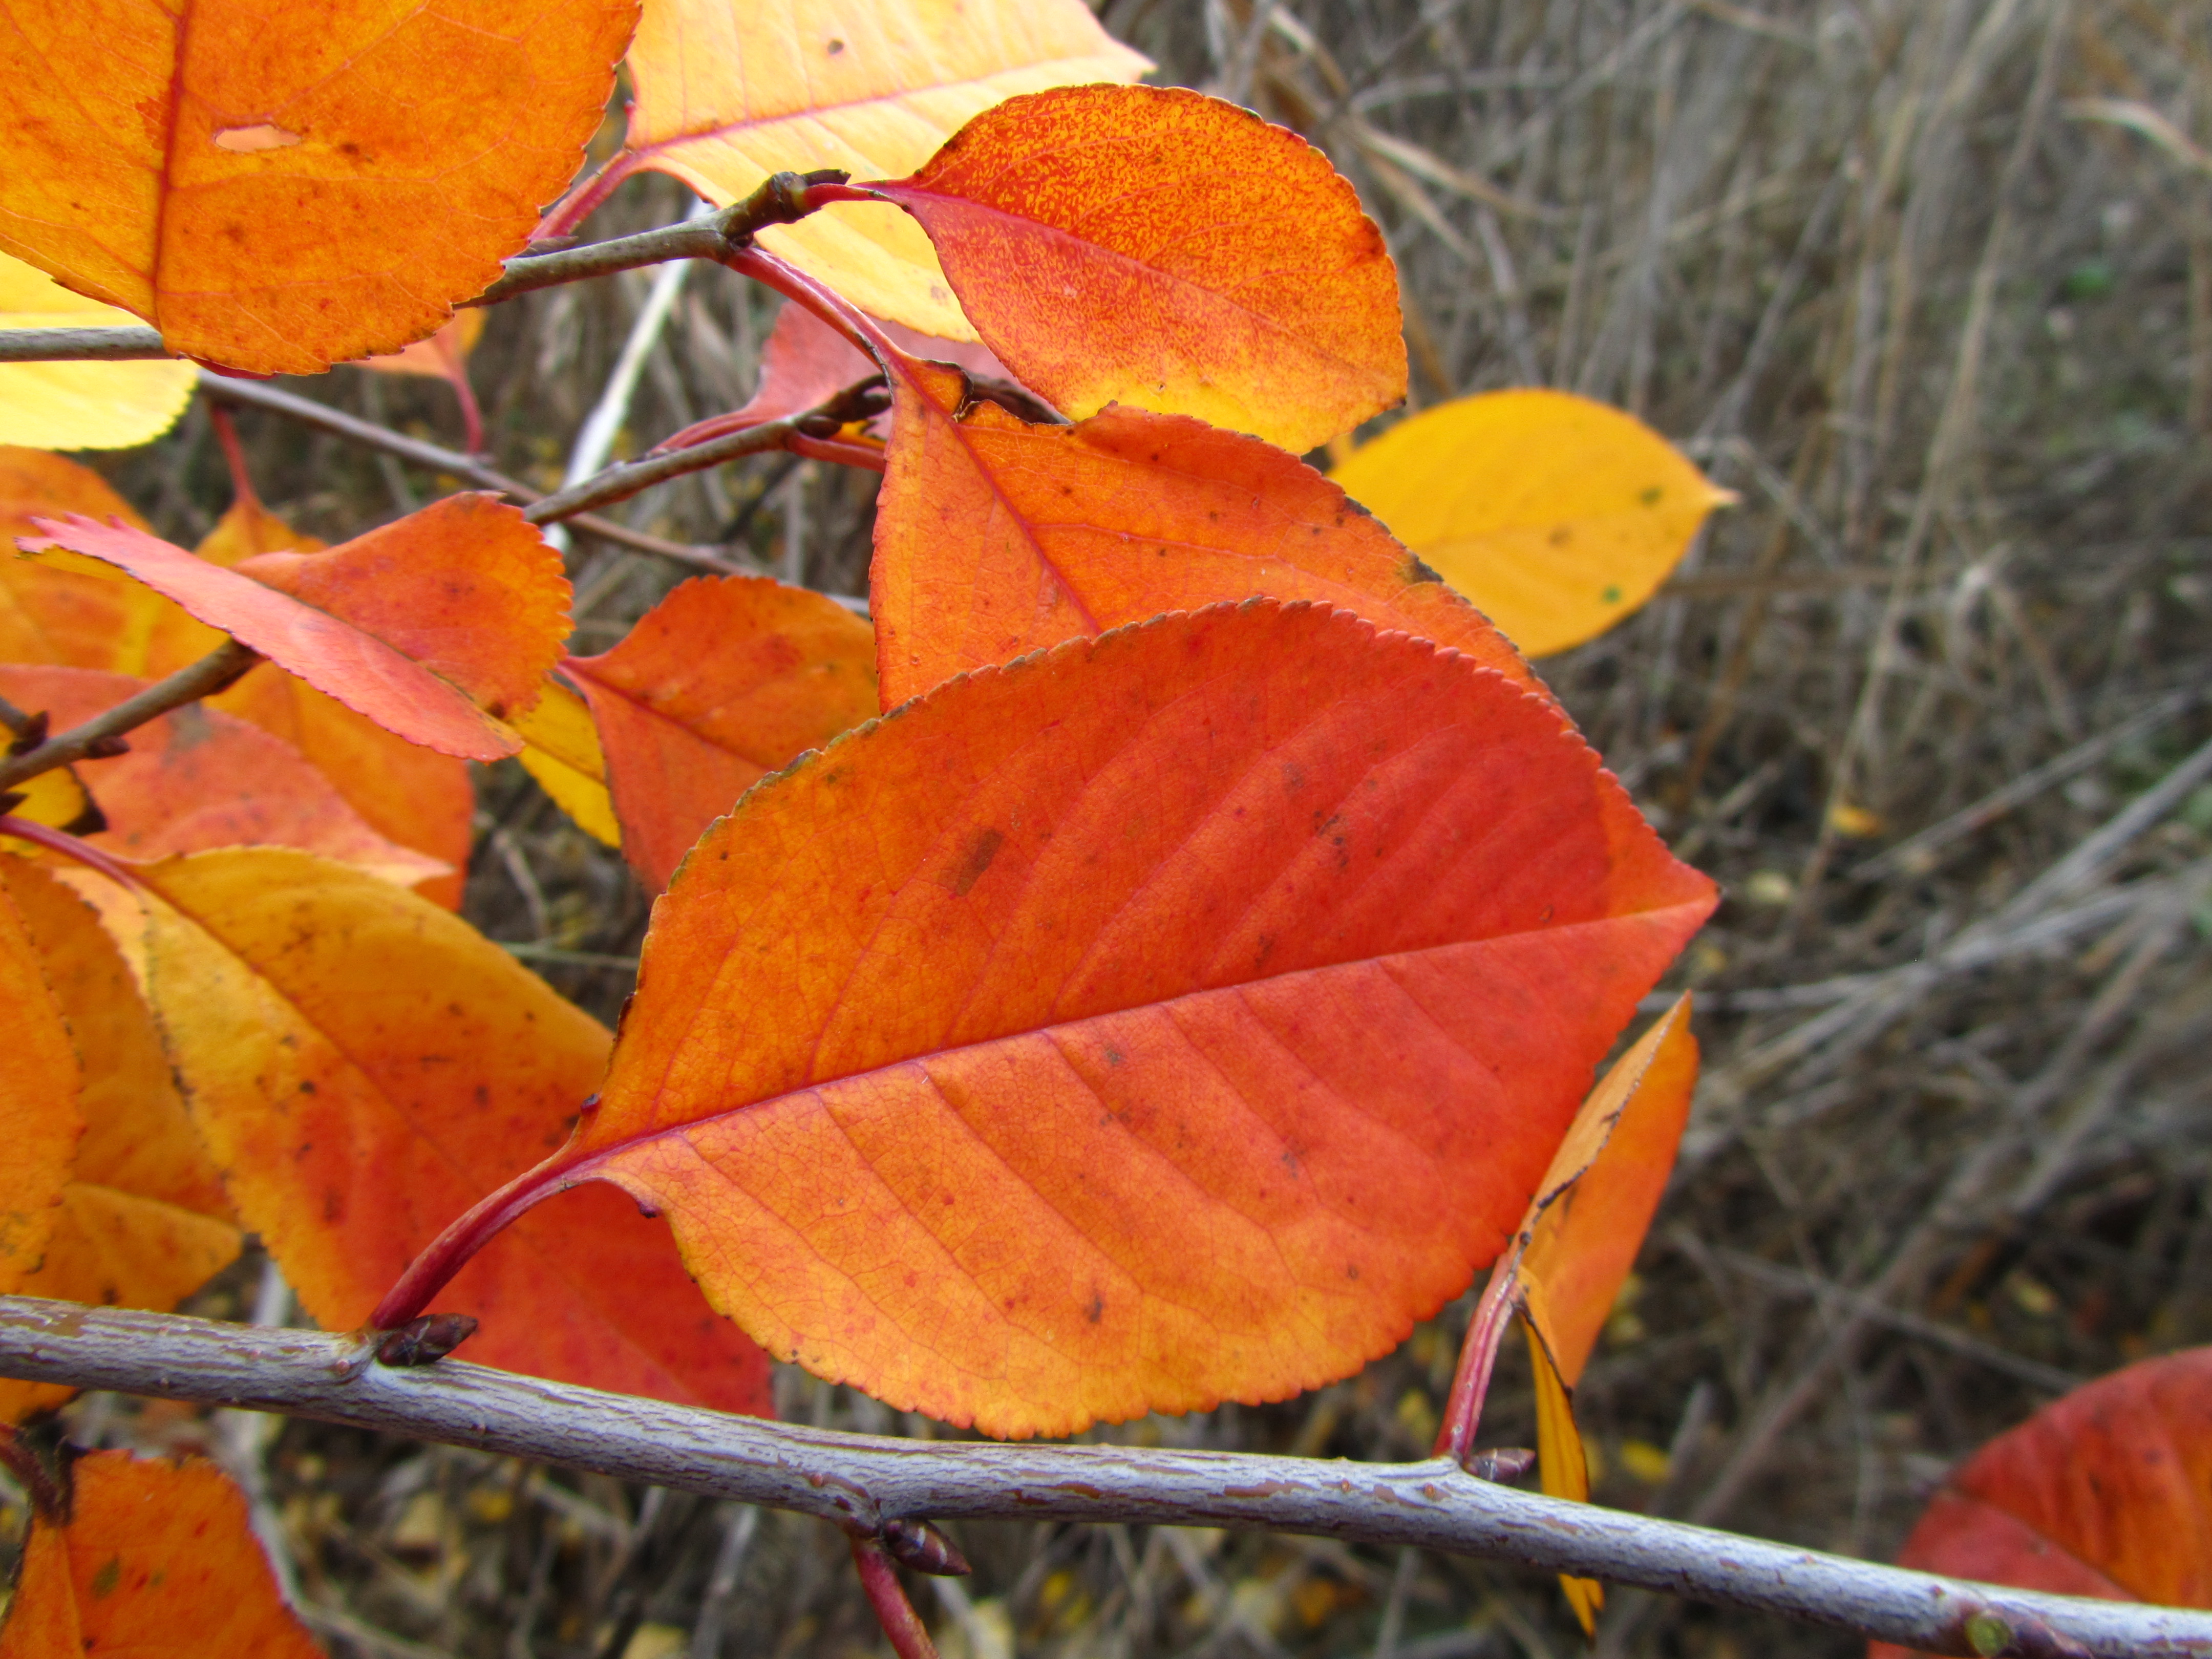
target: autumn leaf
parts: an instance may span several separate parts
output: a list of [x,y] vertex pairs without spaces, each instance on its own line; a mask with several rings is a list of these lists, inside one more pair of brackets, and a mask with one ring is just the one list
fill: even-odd
[[[473,787],[464,760],[413,744],[273,664],[264,664],[206,704],[252,722],[293,747],[319,769],[357,813],[379,834],[450,866],[453,872],[417,884],[415,890],[448,908],[459,908],[472,841]],[[284,550],[320,552],[325,544],[301,532],[257,501],[245,498],[235,501],[194,550],[204,560],[229,568],[260,553]],[[158,599],[163,611],[149,641],[144,674],[151,679],[182,667],[213,649],[225,637],[173,605]]]
[[1708,881],[1673,860],[1553,707],[1467,659],[1318,606],[1254,602],[1162,618],[955,680],[757,787],[699,842],[655,908],[639,983],[600,1101],[568,1147],[477,1209],[379,1308],[380,1324],[411,1308],[478,1234],[577,1179],[610,1180],[667,1216],[707,1295],[774,1352],[907,1407],[1002,1435],[1073,1432],[1091,1420],[1279,1397],[1357,1370],[1458,1291],[1504,1242],[1613,1033],[1715,901]]
[[602,118],[613,74],[637,17],[636,0],[584,0],[551,9],[520,0],[404,1],[276,8],[222,0],[175,9],[155,0],[108,0],[95,21],[68,4],[17,6],[0,32],[0,75],[12,88],[13,117],[0,131],[0,251],[28,261],[85,295],[143,317],[179,354],[258,374],[317,372],[336,361],[397,350],[444,324],[453,305],[484,289],[527,239],[540,207],[567,185]]
[[649,890],[659,891],[702,831],[763,776],[876,713],[875,643],[869,624],[822,595],[760,577],[698,577],[674,589],[614,648],[599,656],[565,660],[562,670],[582,692],[598,726],[625,856]]
[[575,692],[557,682],[549,683],[538,703],[513,723],[526,744],[517,757],[532,777],[579,826],[609,847],[621,847],[623,833],[606,782],[605,760],[589,708]]
[[[15,902],[35,942],[40,962],[84,1060],[80,1106],[87,1127],[68,1174],[55,1229],[39,1267],[15,1288],[22,1294],[106,1305],[171,1310],[236,1257],[243,1241],[216,1169],[185,1115],[157,1033],[128,969],[91,908],[49,873],[17,859],[0,855],[0,893]],[[15,1421],[67,1400],[74,1391],[62,1386],[0,1379],[0,1420]]]
[[1281,449],[1189,419],[1116,407],[1069,428],[1029,424],[991,404],[968,404],[959,373],[891,354],[896,416],[884,488],[878,501],[870,591],[884,706],[890,707],[959,672],[1170,611],[1255,595],[1323,602],[1455,648],[1540,694],[1527,665],[1482,616],[1434,577],[1328,480]]
[[[191,1114],[245,1224],[264,1237],[307,1310],[326,1329],[350,1329],[443,1220],[509,1175],[520,1149],[556,1146],[605,1070],[606,1031],[461,921],[402,890],[299,852],[258,849],[204,853],[131,871],[132,891],[84,870],[70,872],[70,884],[92,899],[141,976]],[[766,1360],[702,1301],[659,1230],[617,1193],[595,1190],[549,1210],[473,1262],[440,1304],[485,1322],[467,1357],[483,1363],[613,1390],[740,1411],[768,1411]]]
[[568,586],[556,554],[518,511],[481,492],[456,495],[326,551],[261,553],[228,570],[142,532],[72,516],[32,519],[40,535],[17,540],[27,554],[58,548],[113,564],[402,738],[462,758],[495,759],[520,747],[503,718],[533,703],[568,630]]
[[32,514],[79,514],[105,523],[112,517],[143,532],[148,526],[92,470],[56,455],[26,447],[0,447],[0,661],[52,663],[128,672],[142,672],[144,646],[166,602],[140,585],[100,567],[64,569],[43,562],[13,556],[16,537],[36,534]]
[[[1463,1459],[1470,1453],[1483,1400],[1508,1318],[1517,1310],[1528,1327],[1535,1384],[1540,1483],[1547,1495],[1586,1503],[1590,1491],[1587,1456],[1572,1412],[1572,1392],[1638,1252],[1675,1160],[1698,1074],[1698,1050],[1690,1026],[1691,999],[1686,993],[1614,1063],[1583,1104],[1552,1158],[1506,1255],[1498,1263],[1472,1318],[1437,1452]],[[1562,1574],[1561,1585],[1585,1633],[1591,1633],[1604,1596],[1597,1581]]]
[[1069,416],[1091,415],[1113,402],[1193,416],[1303,452],[1401,401],[1407,382],[1395,265],[1352,186],[1304,138],[1233,105],[1182,88],[1090,86],[1062,88],[1007,100],[971,121],[910,178],[868,187],[911,212],[927,231],[978,335],[1024,384]]
[[1711,509],[1735,499],[1714,485],[1667,442],[1631,416],[1585,398],[1548,390],[1521,389],[1469,397],[1421,411],[1359,448],[1334,471],[1334,482],[1374,512],[1420,558],[1483,611],[1529,656],[1544,657],[1593,638],[1640,608],[1680,559]]
[[321,1651],[284,1603],[252,1527],[245,1495],[222,1470],[202,1457],[150,1461],[118,1450],[86,1452],[70,1460],[58,1480],[38,1472],[28,1448],[9,1431],[0,1429],[0,1462],[15,1472],[33,1496],[33,1512],[13,1596],[0,1629],[0,1659],[63,1659],[95,1652],[128,1654],[137,1659],[194,1659],[208,1654],[253,1655],[258,1659],[320,1659]]
[[0,1142],[9,1149],[0,1162],[0,1288],[13,1292],[37,1269],[58,1219],[58,1202],[83,1127],[78,1103],[81,1078],[78,1058],[62,1012],[21,913],[5,892],[0,890],[0,1007],[9,1010],[8,1039],[0,1044]]
[[[190,362],[152,361],[0,363],[0,444],[71,450],[126,447],[147,442],[173,427],[190,400],[198,372]],[[129,314],[64,289],[40,270],[0,253],[0,331],[134,325]]]
[[[858,177],[895,177],[919,166],[964,122],[1007,96],[1070,82],[1133,80],[1152,65],[1109,37],[1080,0],[969,0],[957,8],[920,8],[890,0],[805,0],[771,9],[727,0],[651,0],[628,58],[635,94],[625,154],[599,181],[592,199],[641,167],[672,173],[721,207],[737,202],[776,171],[843,168]],[[860,204],[760,232],[759,240],[870,313],[951,339],[974,337],[925,235],[900,212]]]
[[[128,753],[95,763],[105,830],[87,838],[103,851],[136,860],[231,845],[281,845],[311,850],[407,886],[450,872],[446,866],[385,839],[359,817],[325,777],[289,745],[240,719],[191,703],[134,728]],[[143,680],[81,669],[0,665],[0,695],[21,708],[50,713],[58,731],[76,725],[144,690]]]
[[[1930,1502],[1899,1556],[1900,1566],[2048,1592],[2189,1607],[2212,1607],[2212,1346],[2147,1359],[2079,1388],[1984,1446],[1953,1474]],[[1869,1659],[1899,1659],[1908,1650],[1878,1642],[1869,1646]]]

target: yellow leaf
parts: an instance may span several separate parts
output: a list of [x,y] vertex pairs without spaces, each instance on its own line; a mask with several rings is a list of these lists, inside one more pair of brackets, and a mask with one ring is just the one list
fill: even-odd
[[1626,414],[1588,399],[1548,390],[1525,389],[1481,394],[1423,410],[1356,451],[1332,474],[1336,483],[1378,516],[1412,551],[1489,617],[1528,656],[1543,656],[1590,640],[1638,609],[1679,561],[1711,509],[1734,501],[1657,434]]
[[[1529,1346],[1534,1372],[1540,1486],[1547,1495],[1580,1503],[1589,1501],[1589,1477],[1585,1445],[1573,1419],[1571,1393],[1540,1336],[1532,1328]],[[1594,1635],[1595,1614],[1603,1606],[1603,1589],[1596,1580],[1560,1574],[1561,1587],[1586,1635]]]
[[[0,363],[0,443],[52,450],[120,448],[148,442],[173,426],[191,398],[198,370],[190,362],[158,360],[143,362]],[[24,262],[0,254],[0,331],[137,325],[131,313],[73,294]]]
[[[1010,96],[1065,84],[1134,81],[1152,65],[1109,37],[1080,0],[981,0],[917,6],[890,0],[799,0],[771,8],[738,0],[648,0],[629,60],[635,95],[622,172],[648,167],[678,176],[720,206],[736,202],[775,171],[844,167],[857,179],[899,179],[915,170],[973,116]],[[762,243],[871,313],[939,337],[975,340],[926,236],[903,212],[888,205],[851,204],[761,234]]]
[[596,726],[583,700],[568,687],[549,680],[544,696],[532,708],[511,722],[526,743],[519,757],[526,769],[581,828],[607,846],[620,848],[621,831],[605,781],[605,764]]

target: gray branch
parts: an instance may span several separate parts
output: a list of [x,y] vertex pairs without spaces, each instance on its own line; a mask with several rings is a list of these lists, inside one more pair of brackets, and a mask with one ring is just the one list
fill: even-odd
[[1316,1534],[1385,1547],[1416,1547],[1507,1561],[1762,1610],[1937,1652],[2033,1656],[2192,1656],[2212,1659],[2212,1613],[2049,1595],[1963,1583],[1529,1493],[1473,1479],[1446,1461],[1395,1465],[1109,1446],[926,1442],[872,1437],[742,1418],[544,1381],[449,1360],[411,1370],[375,1364],[360,1338],[250,1327],[24,1297],[0,1297],[0,1376],[283,1413],[470,1448],[814,1516],[864,1536],[895,1520],[961,1518],[1223,1526]]
[[0,363],[59,361],[131,361],[169,359],[176,355],[166,346],[158,330],[146,325],[76,326],[0,331]]

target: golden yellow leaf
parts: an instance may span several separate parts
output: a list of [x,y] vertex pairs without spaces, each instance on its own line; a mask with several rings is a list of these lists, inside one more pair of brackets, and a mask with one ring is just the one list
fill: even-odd
[[[0,443],[58,451],[126,447],[147,442],[167,430],[181,415],[197,382],[198,368],[189,362],[158,360],[143,362],[0,363]],[[0,331],[137,325],[131,314],[68,291],[28,264],[0,253]]]
[[1656,433],[1624,412],[1565,392],[1526,388],[1476,395],[1422,411],[1358,449],[1332,473],[1336,483],[1376,514],[1413,552],[1489,617],[1528,656],[1542,657],[1594,638],[1639,608],[1680,560],[1711,509],[1734,501]]
[[[672,173],[719,205],[733,204],[775,171],[844,167],[857,179],[900,179],[920,167],[969,118],[1007,97],[1062,84],[1134,81],[1152,65],[1109,37],[1080,0],[975,0],[916,5],[893,0],[799,0],[771,8],[738,0],[648,0],[629,60],[635,93],[626,154],[601,183],[644,167]],[[890,205],[851,204],[761,234],[762,243],[871,313],[946,338],[975,339],[925,234],[905,214]]]
[[544,696],[533,708],[511,722],[526,743],[518,757],[526,769],[580,827],[607,846],[620,848],[621,832],[605,779],[605,764],[597,730],[582,698],[565,686],[549,680]]
[[[1580,1503],[1588,1501],[1590,1481],[1585,1445],[1573,1419],[1571,1395],[1541,1340],[1531,1328],[1529,1345],[1534,1373],[1540,1486],[1546,1495]],[[1559,1584],[1586,1635],[1594,1635],[1595,1614],[1603,1606],[1603,1587],[1595,1580],[1562,1573]]]

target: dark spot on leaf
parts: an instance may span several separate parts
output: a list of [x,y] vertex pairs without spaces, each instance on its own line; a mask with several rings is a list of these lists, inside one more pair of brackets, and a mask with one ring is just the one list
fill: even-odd
[[1105,1304],[1102,1294],[1094,1287],[1086,1311],[1088,1321],[1095,1325],[1101,1322],[1105,1308]]
[[990,867],[1005,840],[1003,834],[995,828],[985,827],[975,831],[970,836],[962,862],[952,875],[951,890],[957,896],[965,896]]
[[1662,489],[1655,485],[1647,488],[1640,493],[1638,500],[1645,506],[1654,506],[1659,502],[1662,495]]
[[1606,604],[1613,605],[1620,603],[1622,599],[1622,589],[1616,584],[1607,586],[1601,594],[1601,601]]
[[1565,546],[1571,540],[1572,532],[1570,527],[1565,526],[1556,526],[1548,535],[1547,539],[1549,544],[1555,547]]
[[95,1600],[104,1599],[117,1589],[120,1577],[120,1557],[111,1557],[97,1571],[91,1582],[91,1592]]

